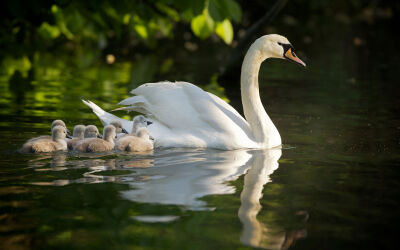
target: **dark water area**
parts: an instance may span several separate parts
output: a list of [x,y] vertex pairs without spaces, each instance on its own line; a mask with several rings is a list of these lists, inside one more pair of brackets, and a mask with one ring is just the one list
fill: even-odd
[[[266,110],[279,130],[284,144],[282,149],[224,151],[208,149],[156,149],[153,153],[132,155],[123,153],[85,154],[62,152],[53,154],[25,155],[16,152],[26,140],[37,135],[49,134],[51,120],[63,118],[70,130],[77,123],[101,125],[95,115],[81,102],[82,98],[94,101],[106,110],[114,109],[119,101],[129,96],[129,91],[141,83],[166,79],[192,81],[226,99],[237,109],[241,111],[239,77],[230,84],[218,82],[218,76],[230,49],[224,45],[208,41],[197,44],[198,48],[192,52],[182,43],[167,42],[150,52],[137,53],[132,59],[121,59],[110,65],[101,62],[102,58],[94,59],[98,63],[85,64],[97,56],[89,51],[77,58],[60,53],[37,54],[33,60],[9,57],[3,58],[3,69],[0,78],[0,249],[100,249],[104,248],[127,249],[336,249],[397,249],[397,227],[400,217],[400,118],[398,36],[394,31],[395,23],[392,19],[378,18],[372,23],[348,20],[338,14],[335,19],[319,16],[312,33],[307,33],[287,16],[281,15],[273,31],[288,37],[307,64],[305,69],[284,61],[272,59],[263,63],[259,76],[261,97]],[[134,114],[115,113],[130,120]]]

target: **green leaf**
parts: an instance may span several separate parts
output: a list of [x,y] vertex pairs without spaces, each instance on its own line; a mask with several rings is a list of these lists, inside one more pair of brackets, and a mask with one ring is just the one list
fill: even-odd
[[130,21],[131,17],[130,14],[126,14],[124,15],[122,21],[123,19],[123,24],[128,25]]
[[146,39],[148,38],[148,34],[146,26],[140,24],[136,24],[135,26],[134,24],[134,28],[137,33],[141,38]]
[[192,30],[196,36],[202,39],[209,37],[212,33],[214,29],[214,21],[210,16],[208,13],[207,9],[205,9],[202,14],[195,17],[191,22],[191,26]]
[[43,22],[39,28],[38,30],[41,35],[46,39],[54,39],[60,36],[61,32],[59,28],[56,26],[50,25],[49,23],[45,22]]
[[158,3],[160,2],[156,3],[156,7],[161,11],[165,13],[168,17],[172,18],[173,21],[178,22],[180,19],[179,13],[174,9],[162,3]]
[[242,12],[241,8],[239,4],[233,0],[225,0],[227,3],[227,9],[230,15],[234,21],[239,22],[240,22],[242,14]]
[[208,7],[210,16],[216,21],[221,22],[226,18],[228,18],[228,13],[224,7],[221,3],[221,0],[211,0],[207,3],[209,3]]
[[222,38],[225,43],[230,45],[233,39],[233,28],[231,22],[227,19],[226,18],[223,22],[219,22],[216,24],[216,28],[215,30],[217,35]]
[[148,29],[145,22],[137,15],[133,15],[132,20],[134,24],[133,23],[133,27],[136,32],[141,38],[146,40],[149,36]]

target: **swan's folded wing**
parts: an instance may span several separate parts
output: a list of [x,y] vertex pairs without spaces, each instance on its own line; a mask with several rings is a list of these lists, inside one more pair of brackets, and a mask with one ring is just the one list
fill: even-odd
[[[130,92],[135,94],[141,109],[145,109],[148,113],[152,114],[152,118],[166,125],[167,127],[179,130],[203,131],[212,136],[213,132],[228,135],[248,135],[250,130],[246,121],[228,104],[219,98],[211,94],[192,84],[185,82],[161,82],[157,83],[150,83],[144,84]],[[132,97],[121,102],[129,105],[129,99],[136,100]],[[147,102],[141,102],[143,97]]]

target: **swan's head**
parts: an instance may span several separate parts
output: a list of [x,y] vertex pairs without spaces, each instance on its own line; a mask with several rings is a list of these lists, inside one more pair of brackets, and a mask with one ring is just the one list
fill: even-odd
[[103,139],[106,140],[114,140],[112,139],[116,138],[116,130],[115,126],[111,125],[108,125],[104,127],[103,132]]
[[67,138],[65,137],[71,138],[68,134],[67,136],[67,131],[65,127],[58,125],[52,129],[52,139],[55,140],[61,140]]
[[266,35],[261,37],[257,39],[255,43],[265,58],[266,57],[272,57],[276,58],[285,59],[296,63],[305,66],[307,65],[300,59],[299,59],[295,53],[294,47],[290,43],[287,38],[280,35],[275,34]]
[[85,128],[84,137],[85,138],[96,138],[94,137],[102,138],[96,126],[94,125],[89,125]]
[[113,121],[109,124],[112,125],[116,128],[116,133],[123,133],[128,134],[128,133],[123,127],[121,122],[119,121]]
[[74,125],[73,136],[73,137],[82,138],[84,137],[85,126],[83,125],[76,125],[75,127]]
[[146,130],[148,129],[144,127],[142,128],[141,128],[137,131],[136,136],[143,139],[150,140],[154,140],[151,136],[148,130]]

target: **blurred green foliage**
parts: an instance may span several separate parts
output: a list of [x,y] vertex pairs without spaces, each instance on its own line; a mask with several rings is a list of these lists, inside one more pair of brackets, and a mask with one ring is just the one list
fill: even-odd
[[54,1],[38,1],[34,4],[21,1],[16,1],[7,6],[7,10],[2,17],[4,26],[1,30],[1,45],[6,46],[11,43],[40,44],[45,48],[56,44],[65,43],[70,46],[84,43],[89,46],[106,47],[108,43],[115,41],[140,42],[151,47],[156,45],[156,40],[162,38],[172,38],[174,28],[177,23],[190,24],[191,29],[196,36],[203,39],[207,38],[214,33],[220,37],[225,43],[230,44],[234,35],[231,21],[240,22],[242,13],[241,8],[235,0],[177,0],[143,1],[139,0],[127,1],[114,1],[106,0],[96,1],[92,0],[86,1],[72,1],[56,0]]

